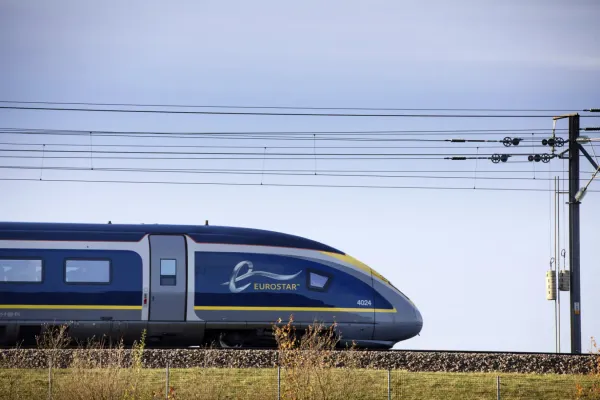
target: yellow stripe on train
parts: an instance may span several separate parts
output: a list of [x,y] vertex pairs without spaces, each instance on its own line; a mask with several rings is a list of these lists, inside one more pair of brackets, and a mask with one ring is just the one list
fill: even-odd
[[357,268],[362,270],[378,278],[389,285],[389,280],[384,277],[376,271],[364,263],[357,259],[349,255],[345,254],[341,254],[330,252],[322,251],[321,253],[325,254],[342,261],[350,264]]
[[121,305],[50,305],[46,304],[42,305],[16,304],[0,304],[0,309],[30,309],[34,310],[55,309],[74,309],[91,310],[95,309],[106,310],[141,310],[143,306]]

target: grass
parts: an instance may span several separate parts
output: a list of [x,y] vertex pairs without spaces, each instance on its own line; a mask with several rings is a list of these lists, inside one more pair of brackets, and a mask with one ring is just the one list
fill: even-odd
[[296,400],[307,399],[340,400],[359,399],[388,399],[388,384],[392,399],[418,399],[446,400],[471,399],[496,399],[497,377],[500,377],[501,399],[600,399],[600,372],[586,375],[467,373],[437,373],[377,370],[360,368],[354,347],[349,348],[343,361],[343,367],[333,367],[331,355],[338,340],[334,325],[328,328],[316,324],[298,336],[291,320],[282,326],[274,325],[273,331],[278,347],[280,368],[210,368],[212,360],[204,360],[205,364],[197,368],[175,369],[152,369],[143,367],[144,336],[135,344],[130,358],[121,343],[109,349],[110,358],[101,360],[94,356],[95,350],[105,349],[103,343],[92,341],[77,349],[71,362],[66,368],[57,368],[57,352],[70,344],[64,328],[46,331],[38,340],[38,347],[49,352],[48,367],[43,369],[23,369],[25,353],[17,351],[0,359],[0,399],[72,399],[76,400],[143,399],[236,399],[262,400],[279,398]]
[[[496,399],[496,377],[500,376],[502,399],[551,399],[563,400],[576,398],[576,383],[591,385],[593,378],[558,375],[541,375],[476,373],[431,373],[395,371],[390,372],[392,398],[409,400],[426,399],[455,400],[462,399]],[[169,370],[170,397],[174,399],[278,399],[277,368],[238,369],[230,368],[187,368]],[[52,399],[152,399],[165,398],[166,369],[144,369],[135,375],[124,373],[118,378],[110,368],[91,370],[82,375],[80,369],[55,369],[52,378]],[[331,369],[322,377],[329,382],[325,396],[316,391],[309,398],[344,399],[387,399],[388,372],[384,370],[358,370]],[[40,370],[0,369],[0,399],[48,399],[49,390],[48,379],[48,370]],[[282,372],[282,399],[289,388]]]

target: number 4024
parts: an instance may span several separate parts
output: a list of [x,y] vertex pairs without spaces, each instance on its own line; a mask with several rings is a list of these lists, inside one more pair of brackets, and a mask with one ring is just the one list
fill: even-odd
[[358,305],[363,306],[371,306],[372,304],[371,300],[358,300],[357,303]]

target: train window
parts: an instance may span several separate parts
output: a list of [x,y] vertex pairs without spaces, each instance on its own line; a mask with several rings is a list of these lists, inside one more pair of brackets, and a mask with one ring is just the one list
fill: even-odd
[[160,268],[160,286],[176,286],[176,260],[172,259],[161,259]]
[[110,261],[108,260],[68,259],[65,264],[65,283],[110,283]]
[[0,259],[0,282],[21,283],[42,283],[42,260],[38,259]]
[[308,282],[308,286],[310,289],[319,290],[325,290],[329,282],[329,277],[323,274],[310,271],[309,270],[308,276],[309,280]]

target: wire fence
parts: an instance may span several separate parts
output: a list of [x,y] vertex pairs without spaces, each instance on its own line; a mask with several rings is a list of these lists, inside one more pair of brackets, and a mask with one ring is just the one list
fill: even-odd
[[558,400],[599,398],[589,394],[598,381],[598,377],[581,375],[551,375],[521,374],[410,372],[398,370],[386,370],[334,368],[303,370],[289,370],[281,367],[265,368],[169,368],[90,368],[0,369],[0,399],[239,399],[407,399],[439,399],[443,400],[466,399],[537,399]]

